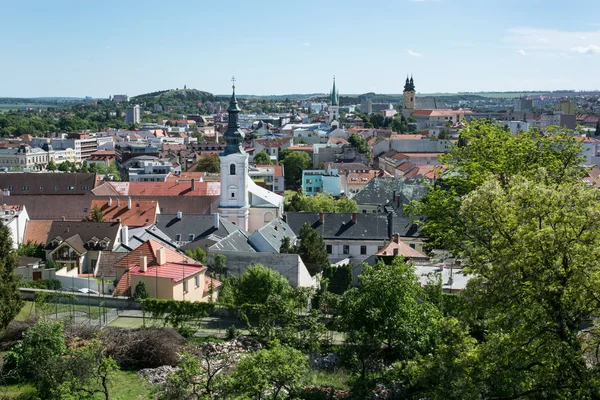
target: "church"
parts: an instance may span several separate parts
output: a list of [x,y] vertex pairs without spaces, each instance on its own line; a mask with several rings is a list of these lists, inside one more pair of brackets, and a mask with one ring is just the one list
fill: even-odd
[[219,207],[220,216],[233,223],[240,228],[251,233],[261,228],[272,220],[282,218],[284,201],[283,197],[277,194],[257,185],[249,176],[249,154],[245,152],[242,145],[245,134],[240,130],[239,117],[240,110],[235,93],[235,84],[233,89],[228,110],[229,118],[228,127],[223,137],[226,143],[225,151],[220,154],[220,177],[221,189]]

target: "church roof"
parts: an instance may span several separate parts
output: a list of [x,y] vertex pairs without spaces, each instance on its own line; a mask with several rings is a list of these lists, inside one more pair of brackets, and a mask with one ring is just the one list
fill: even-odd
[[[228,128],[224,134],[224,138],[227,144],[225,151],[221,154],[224,155],[239,153],[245,153],[242,144],[245,136],[244,132],[240,128],[238,118],[238,114],[242,111],[239,107],[235,93],[235,84],[232,87],[233,90],[228,109]],[[231,81],[235,81],[234,77]]]
[[281,196],[264,188],[259,186],[251,180],[248,180],[248,191],[250,194],[250,203],[251,207],[262,208],[279,208],[283,201],[283,196]]

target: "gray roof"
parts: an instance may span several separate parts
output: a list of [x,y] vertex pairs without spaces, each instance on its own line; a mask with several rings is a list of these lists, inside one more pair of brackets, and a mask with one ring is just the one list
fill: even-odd
[[231,233],[239,229],[235,225],[223,218],[219,218],[219,229],[214,227],[216,215],[189,215],[183,214],[181,219],[178,219],[176,214],[161,214],[157,216],[155,226],[173,240],[176,240],[177,235],[181,235],[181,240],[187,241],[189,235],[194,235],[194,241],[200,240],[212,235],[220,238],[224,238]]
[[296,235],[289,225],[284,221],[279,219],[275,219],[256,231],[251,235],[249,239],[251,243],[255,235],[260,235],[275,249],[279,250],[281,246],[282,241],[284,237],[289,237],[292,244],[296,241]]
[[40,195],[70,195],[68,196],[90,194],[92,189],[96,188],[97,179],[95,173],[4,173],[0,174],[0,189],[9,189],[11,195],[39,196]]
[[[324,239],[367,240],[387,240],[391,237],[392,231],[392,217],[390,214],[344,213],[323,213],[324,223],[320,223],[320,213],[296,212],[288,212],[286,215],[288,224],[292,229],[296,235],[299,235],[300,229],[305,223],[309,223],[312,227],[318,231]],[[351,222],[354,214],[356,218],[356,223]]]
[[99,250],[103,249],[97,245],[92,248],[89,247],[88,242],[94,237],[100,240],[106,237],[110,240],[108,247],[110,250],[117,241],[120,224],[107,222],[76,222],[54,221],[51,226],[48,236],[48,242],[45,249],[51,250],[57,247],[51,243],[55,238],[60,237],[67,242],[80,253],[85,252],[85,250]]
[[247,252],[254,253],[257,251],[248,243],[248,234],[243,231],[238,229],[230,234],[226,237],[213,245],[208,250],[219,251]]
[[411,201],[420,199],[428,192],[428,186],[425,180],[418,178],[405,178],[383,177],[379,177],[373,179],[359,192],[353,197],[357,204],[382,206],[392,202],[394,193],[401,197],[402,204],[406,204]]
[[134,228],[129,228],[128,233],[128,246],[121,244],[116,251],[123,251],[128,252],[138,247],[146,241],[151,239],[164,245],[172,250],[176,250],[178,247],[176,242],[170,238],[167,234],[163,232],[154,225],[146,227]]
[[18,256],[19,266],[26,266],[32,264],[40,263],[43,260],[40,258],[23,256]]

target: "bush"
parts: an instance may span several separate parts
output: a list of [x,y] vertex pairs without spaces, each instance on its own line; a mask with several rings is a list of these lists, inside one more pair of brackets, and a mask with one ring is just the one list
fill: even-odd
[[143,328],[139,329],[107,328],[101,333],[101,340],[106,348],[107,355],[112,357],[122,368],[133,369],[137,370],[145,368],[154,368],[165,365],[177,365],[179,360],[178,355],[186,340],[173,329],[167,328]]
[[29,281],[22,281],[19,287],[28,288],[40,289],[53,290],[62,290],[62,284],[59,280],[53,279],[41,279],[43,280]]
[[239,336],[240,332],[239,331],[236,327],[235,325],[232,325],[227,328],[227,334],[226,338],[227,340],[231,340],[235,339]]
[[4,331],[0,339],[0,350],[4,351],[8,349],[18,342],[16,341],[22,340],[25,332],[34,325],[38,321],[37,317],[33,317],[23,321],[12,321],[9,325]]

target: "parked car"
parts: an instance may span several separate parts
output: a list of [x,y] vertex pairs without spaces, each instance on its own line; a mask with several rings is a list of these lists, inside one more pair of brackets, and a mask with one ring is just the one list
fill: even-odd
[[89,288],[81,288],[77,290],[78,292],[88,294],[99,294],[99,292]]

